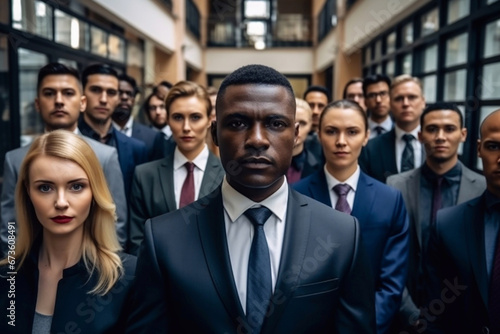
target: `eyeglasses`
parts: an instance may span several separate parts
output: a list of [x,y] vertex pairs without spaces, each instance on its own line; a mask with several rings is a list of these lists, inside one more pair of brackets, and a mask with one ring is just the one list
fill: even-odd
[[387,98],[389,96],[389,92],[387,91],[382,91],[378,92],[371,92],[366,95],[366,98],[369,99],[376,99],[378,97],[383,98]]

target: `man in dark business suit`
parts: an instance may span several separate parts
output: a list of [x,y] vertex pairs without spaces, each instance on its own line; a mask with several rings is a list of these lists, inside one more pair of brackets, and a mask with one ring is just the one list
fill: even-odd
[[478,196],[484,192],[486,185],[484,177],[470,170],[458,160],[458,149],[460,144],[466,140],[467,130],[464,126],[462,113],[455,104],[439,102],[430,105],[425,109],[420,118],[421,128],[419,138],[426,151],[426,160],[421,167],[403,173],[390,176],[386,183],[402,192],[410,219],[410,243],[409,272],[407,285],[399,314],[400,325],[399,331],[410,328],[419,328],[419,323],[422,317],[420,309],[425,301],[423,278],[423,266],[426,262],[425,253],[429,242],[430,229],[434,222],[437,210],[462,203]]
[[[148,220],[145,227],[145,238],[138,261],[135,297],[130,306],[132,312],[127,325],[129,333],[163,332],[188,333],[375,333],[375,326],[373,278],[361,246],[357,220],[289,189],[284,176],[291,162],[292,150],[299,126],[294,123],[295,103],[293,91],[287,79],[275,70],[262,65],[248,65],[237,70],[223,80],[217,98],[217,122],[212,127],[214,140],[220,149],[222,164],[226,173],[222,186],[208,196],[174,212]],[[263,215],[257,218],[252,215],[256,212]]]
[[[420,117],[425,106],[425,101],[422,91],[421,81],[418,78],[407,75],[400,75],[393,80],[390,89],[390,105],[395,121],[395,125],[393,129],[369,141],[363,150],[359,160],[360,167],[368,175],[384,183],[385,183],[388,176],[409,170],[420,166],[425,159],[423,150],[421,145],[417,139],[420,128]],[[371,98],[367,95],[367,101]]]
[[164,139],[162,134],[134,120],[132,114],[132,110],[135,104],[135,98],[138,92],[137,84],[135,79],[125,74],[118,75],[119,83],[119,103],[112,114],[113,126],[128,137],[132,137],[141,141],[145,144],[148,152],[148,160],[151,161],[162,158],[164,155]]
[[[136,168],[132,185],[130,209],[129,253],[136,255],[144,236],[144,224],[147,219],[153,217],[173,211],[199,198],[205,197],[219,186],[224,176],[224,172],[219,159],[210,152],[206,143],[206,136],[210,125],[211,101],[205,89],[199,85],[192,82],[182,81],[172,87],[166,101],[167,116],[169,120],[176,145],[170,150],[165,158],[141,165]],[[194,195],[189,202],[181,203],[182,187],[187,175],[184,166],[188,162],[194,163],[193,176]]]
[[499,245],[500,213],[500,110],[496,110],[485,119],[481,125],[478,143],[478,156],[482,159],[483,169],[488,189],[480,196],[457,206],[440,210],[437,215],[436,222],[432,229],[428,255],[429,260],[427,280],[429,288],[429,302],[424,309],[426,314],[422,328],[434,321],[437,328],[433,328],[432,332],[441,333],[500,333],[500,249]]

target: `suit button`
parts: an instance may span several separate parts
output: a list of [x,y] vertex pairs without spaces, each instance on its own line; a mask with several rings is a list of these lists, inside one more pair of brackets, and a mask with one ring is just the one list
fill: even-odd
[[489,328],[487,326],[483,326],[482,331],[483,334],[489,334],[490,332]]

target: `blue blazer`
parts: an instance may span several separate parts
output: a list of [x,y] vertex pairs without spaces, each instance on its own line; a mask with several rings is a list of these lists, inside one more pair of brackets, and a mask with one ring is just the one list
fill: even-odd
[[147,126],[134,121],[132,124],[132,137],[141,141],[145,143],[148,154],[148,161],[160,159],[164,156],[164,144],[165,140],[162,132],[153,130]]
[[134,171],[137,164],[138,165],[147,162],[148,160],[146,145],[142,142],[136,139],[128,137],[113,127],[113,135],[115,139],[119,162],[122,172],[124,181],[125,191],[127,195],[127,200],[129,195]]
[[[407,265],[409,246],[409,239],[408,232],[409,224],[406,209],[400,192],[376,180],[361,171],[351,214],[359,220],[362,239],[370,258],[370,262],[375,275],[377,289],[375,293],[377,329],[377,333],[383,333],[387,332],[392,320],[398,311],[407,276]],[[324,169],[322,168],[317,172],[291,186],[301,193],[332,207]]]

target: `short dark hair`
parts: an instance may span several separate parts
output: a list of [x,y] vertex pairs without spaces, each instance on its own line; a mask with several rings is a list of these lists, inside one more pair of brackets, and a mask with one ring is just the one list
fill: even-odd
[[131,85],[134,91],[134,97],[138,92],[138,90],[136,80],[132,77],[126,74],[121,74],[119,75],[118,76],[118,80],[121,81],[125,81]]
[[347,90],[350,85],[357,83],[362,83],[363,85],[363,79],[361,78],[354,78],[350,80],[349,80],[346,84],[343,91],[343,99],[347,99]]
[[326,87],[317,85],[312,85],[314,86],[309,86],[303,95],[303,99],[305,100],[307,95],[311,92],[319,92],[323,94],[327,97],[327,101],[330,102],[331,98],[331,97],[330,93]]
[[460,121],[460,125],[463,129],[464,125],[464,122],[462,113],[456,104],[452,103],[444,102],[435,102],[437,103],[430,104],[425,108],[420,117],[420,125],[422,126],[424,123],[424,119],[427,114],[433,111],[442,110],[450,110],[456,112],[459,116]]
[[94,64],[90,65],[83,70],[82,75],[82,82],[84,90],[88,81],[88,77],[91,75],[97,74],[110,75],[116,77],[118,80],[118,73],[110,66],[106,64],[100,63],[96,63],[98,64]]
[[363,79],[363,92],[366,98],[366,93],[368,86],[381,82],[385,82],[387,85],[389,90],[391,86],[391,80],[387,75],[381,74],[374,74],[368,76]]
[[78,70],[72,67],[57,62],[53,62],[46,65],[41,68],[38,73],[37,84],[37,92],[39,91],[41,84],[45,77],[52,75],[68,75],[72,76],[76,78],[80,85],[80,76]]
[[295,111],[295,95],[292,86],[286,77],[275,69],[264,65],[253,64],[251,65],[247,65],[239,68],[227,76],[220,85],[216,101],[216,110],[218,110],[220,103],[222,103],[227,87],[238,85],[256,85],[279,86],[284,87],[289,93],[290,104]]
[[320,116],[319,120],[319,124],[318,128],[321,129],[321,127],[323,119],[330,109],[352,109],[357,111],[361,115],[364,122],[365,127],[365,131],[368,130],[368,119],[367,115],[360,105],[357,103],[353,101],[345,99],[341,99],[343,100],[339,100],[329,103],[323,110],[323,111]]

